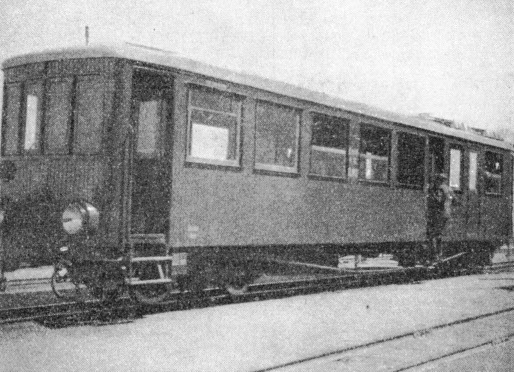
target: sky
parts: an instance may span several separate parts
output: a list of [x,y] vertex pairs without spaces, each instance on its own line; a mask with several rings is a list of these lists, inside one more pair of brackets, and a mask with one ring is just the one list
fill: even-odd
[[424,113],[464,123],[468,126],[491,130],[514,127],[514,0],[428,0],[420,1],[398,0],[222,0],[202,1],[180,0],[0,0],[0,60],[17,54],[49,48],[85,44],[85,26],[89,26],[90,44],[96,44],[127,41],[165,49],[212,64],[302,86],[346,99],[409,115]]

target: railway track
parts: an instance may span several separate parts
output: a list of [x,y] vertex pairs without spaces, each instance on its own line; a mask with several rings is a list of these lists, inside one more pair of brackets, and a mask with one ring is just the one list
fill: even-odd
[[[442,277],[446,273],[420,268],[392,269],[368,270],[357,272],[349,270],[341,274],[300,276],[292,280],[288,277],[266,281],[251,285],[247,293],[235,297],[218,288],[211,288],[199,293],[179,292],[171,293],[167,302],[156,305],[143,305],[132,302],[127,296],[113,303],[105,303],[95,300],[80,302],[69,302],[46,304],[34,306],[0,309],[0,324],[33,321],[37,321],[49,326],[56,327],[71,325],[117,323],[132,320],[146,314],[195,308],[239,302],[277,298],[323,291],[330,291],[371,286],[406,283]],[[485,273],[496,273],[514,270],[514,263],[493,265],[484,269]],[[459,270],[459,275],[476,273],[476,270]]]
[[[506,327],[506,323],[511,325],[514,318],[514,307],[510,307],[499,310],[435,325],[379,339],[364,343],[326,352],[318,355],[314,355],[256,371],[257,372],[282,371],[293,371],[298,372],[316,370],[343,370],[361,371],[376,370],[377,364],[375,359],[369,355],[381,355],[382,370],[399,372],[404,371],[418,370],[422,367],[426,368],[452,357],[458,357],[489,346],[496,346],[514,339],[514,326]],[[454,335],[467,335],[456,342]],[[484,329],[493,334],[493,336],[484,337]],[[405,350],[418,351],[409,354]]]
[[128,321],[138,316],[137,307],[125,299],[114,304],[106,304],[98,301],[70,302],[24,307],[5,309],[0,309],[0,325],[5,324],[35,321],[51,327],[62,327],[70,325],[113,323],[124,321]]

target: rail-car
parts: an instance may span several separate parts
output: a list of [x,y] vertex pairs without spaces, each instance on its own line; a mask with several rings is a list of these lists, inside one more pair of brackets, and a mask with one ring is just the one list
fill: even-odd
[[465,252],[465,264],[484,264],[494,249],[512,238],[512,144],[446,125],[428,118],[404,116],[275,81],[219,68],[165,51],[131,44],[112,46],[93,46],[61,49],[13,57],[3,62],[4,80],[1,154],[2,158],[2,244],[3,270],[12,270],[20,265],[51,264],[62,246],[67,248],[74,259],[88,262],[96,286],[112,289],[122,282],[143,298],[159,297],[173,283],[194,290],[213,284],[241,290],[271,262],[291,262],[336,267],[340,256],[355,254],[371,256],[391,252],[403,266],[414,265],[426,247],[426,188],[435,173],[445,173],[458,200],[444,237],[446,255]]

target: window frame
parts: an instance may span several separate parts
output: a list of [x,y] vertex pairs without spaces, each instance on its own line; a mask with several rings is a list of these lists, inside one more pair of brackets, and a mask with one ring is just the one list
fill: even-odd
[[[96,155],[102,152],[103,144],[104,125],[105,119],[105,93],[106,91],[105,82],[101,74],[78,74],[73,76],[73,83],[71,97],[72,95],[72,113],[73,117],[71,123],[71,132],[68,133],[70,144],[70,153],[73,155],[83,155],[87,156]],[[101,109],[100,114],[100,121],[98,125],[98,141],[96,151],[76,151],[78,140],[78,131],[75,129],[79,126],[80,102],[79,86],[81,82],[85,82],[89,80],[97,79],[100,84],[98,98]]]
[[[393,129],[388,127],[382,126],[375,123],[365,122],[359,122],[359,138],[358,161],[358,178],[359,182],[364,183],[370,183],[368,184],[387,186],[391,185],[391,175],[392,149]],[[361,166],[362,156],[363,139],[362,132],[363,128],[376,128],[380,130],[388,133],[387,162],[387,178],[385,181],[374,179],[368,179],[361,176]]]
[[[2,139],[1,144],[1,152],[2,156],[19,156],[21,151],[22,145],[21,139],[22,125],[22,115],[21,117],[22,109],[22,98],[24,95],[24,82],[13,82],[4,84],[3,95],[2,127],[1,128]],[[8,128],[7,123],[9,113],[8,110],[8,105],[10,101],[8,92],[9,86],[13,86],[17,88],[18,92],[18,98],[16,102],[17,108],[14,116],[17,120],[15,134],[16,137],[15,140],[16,145],[14,151],[6,153],[6,142],[11,139],[7,139],[7,132]]]
[[[44,116],[43,112],[44,106],[45,89],[46,79],[41,78],[39,79],[32,78],[24,81],[14,82],[5,84],[4,95],[3,115],[4,123],[7,123],[8,112],[7,107],[10,102],[9,94],[6,93],[11,85],[18,89],[17,109],[15,115],[17,120],[16,137],[16,149],[11,153],[5,153],[5,146],[7,130],[7,126],[2,128],[2,156],[21,156],[42,155],[42,131]],[[35,148],[31,149],[26,148],[27,133],[28,105],[28,96],[35,96],[37,99],[37,105],[34,120],[34,140]],[[35,90],[37,94],[32,94]]]
[[[465,148],[463,145],[456,143],[449,143],[448,148],[448,185],[453,192],[460,193],[464,192],[465,179],[464,175],[465,169],[465,155],[466,153]],[[460,152],[459,173],[459,188],[452,186],[452,154],[452,150],[456,150]]]
[[[199,84],[188,84],[187,89],[187,100],[186,143],[186,154],[185,161],[188,163],[237,168],[241,168],[242,142],[242,124],[243,118],[244,96],[240,95],[236,93],[213,87]],[[191,155],[192,145],[192,119],[194,110],[232,117],[236,119],[235,132],[235,158],[225,160],[194,156]],[[235,113],[220,111],[192,105],[192,98],[193,90],[205,90],[231,97],[238,107],[235,109]]]
[[[312,111],[310,112],[311,126],[311,136],[309,148],[309,161],[308,176],[314,178],[332,180],[343,181],[348,179],[349,163],[349,155],[350,129],[351,121],[349,118]],[[343,149],[332,147],[317,145],[313,144],[314,140],[313,129],[314,125],[319,117],[321,117],[330,121],[339,122],[338,125],[344,126],[345,145]],[[312,164],[313,156],[313,150],[326,153],[335,153],[344,154],[344,171],[342,176],[318,174],[313,172]]]
[[[38,155],[42,154],[42,138],[43,130],[42,132],[44,117],[44,106],[46,83],[46,79],[30,79],[22,83],[22,101],[20,104],[20,120],[19,141],[20,147],[18,152],[21,151],[22,155]],[[26,145],[27,136],[28,100],[29,95],[35,96],[38,98],[36,111],[35,124],[35,140],[36,148],[27,150]],[[39,95],[29,94],[29,87],[38,87],[39,91]]]
[[[65,74],[56,76],[43,76],[39,78],[30,78],[26,80],[6,83],[4,89],[3,120],[5,124],[9,118],[7,110],[8,102],[7,92],[10,86],[16,87],[19,96],[16,103],[17,133],[16,150],[11,153],[6,153],[5,146],[7,130],[6,125],[2,129],[2,156],[23,156],[46,155],[52,156],[73,155],[96,155],[101,153],[103,147],[105,96],[106,89],[102,74]],[[101,87],[98,99],[102,108],[100,115],[98,146],[91,152],[75,151],[77,140],[75,128],[78,122],[79,111],[78,82],[97,77]],[[50,94],[51,84],[66,84],[69,94],[66,98],[69,108],[66,112],[66,133],[63,137],[63,144],[62,151],[49,151],[49,143],[54,142],[52,138],[48,138],[48,130]],[[28,96],[34,96],[38,98],[35,120],[35,149],[27,149],[27,138]]]
[[[425,186],[426,183],[427,167],[426,168],[428,153],[427,148],[428,142],[428,138],[426,135],[419,133],[415,133],[403,130],[398,130],[396,133],[396,154],[395,158],[396,164],[396,184],[400,187],[414,189],[422,190]],[[411,136],[417,137],[423,141],[422,152],[423,155],[421,163],[422,165],[421,180],[421,184],[415,184],[411,183],[401,182],[399,178],[400,172],[400,138],[402,135]]]
[[[484,158],[482,170],[484,175],[483,194],[487,196],[502,196],[504,187],[503,186],[504,175],[505,167],[505,163],[504,154],[500,152],[489,150],[484,150]],[[497,192],[495,191],[492,192],[487,190],[486,184],[487,182],[487,172],[486,168],[487,162],[487,154],[489,153],[494,154],[501,157],[501,171],[499,175],[499,189]]]
[[[61,76],[57,76],[46,79],[45,100],[46,103],[44,119],[43,152],[47,155],[56,156],[73,155],[73,150],[72,146],[74,137],[73,129],[76,113],[76,91],[76,75],[63,75]],[[60,151],[49,151],[48,144],[49,143],[48,138],[49,132],[47,131],[48,127],[48,123],[50,106],[50,87],[52,83],[67,83],[70,87],[68,100],[69,108],[67,115],[66,132],[65,136],[66,144],[66,151],[58,152]]]
[[[474,148],[470,148],[467,152],[467,158],[468,162],[467,167],[467,188],[468,192],[472,192],[478,194],[479,190],[479,184],[480,162],[480,151]],[[471,154],[475,154],[474,173],[474,188],[471,188],[472,174],[471,169],[472,171],[472,166],[473,162],[471,161],[472,157]]]
[[[303,111],[302,109],[295,106],[264,99],[255,99],[254,122],[254,169],[257,171],[288,174],[295,176],[299,175],[301,136],[302,117]],[[258,162],[257,157],[258,147],[257,142],[258,130],[257,130],[259,123],[257,115],[258,115],[258,105],[261,104],[284,108],[293,112],[296,118],[295,129],[295,152],[294,165],[290,167],[286,166],[268,163]]]

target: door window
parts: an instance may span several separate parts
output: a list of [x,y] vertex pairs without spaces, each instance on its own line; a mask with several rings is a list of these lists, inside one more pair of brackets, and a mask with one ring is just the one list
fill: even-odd
[[450,187],[456,190],[461,190],[461,178],[462,174],[461,170],[462,158],[462,151],[457,148],[450,148],[450,179],[449,181]]
[[153,99],[139,102],[137,146],[136,150],[138,154],[147,155],[155,154],[157,150],[157,142],[161,119],[161,115],[163,103],[161,99]]
[[468,187],[469,191],[476,191],[477,189],[477,167],[478,163],[477,162],[478,156],[477,152],[471,151],[469,154],[469,178]]

